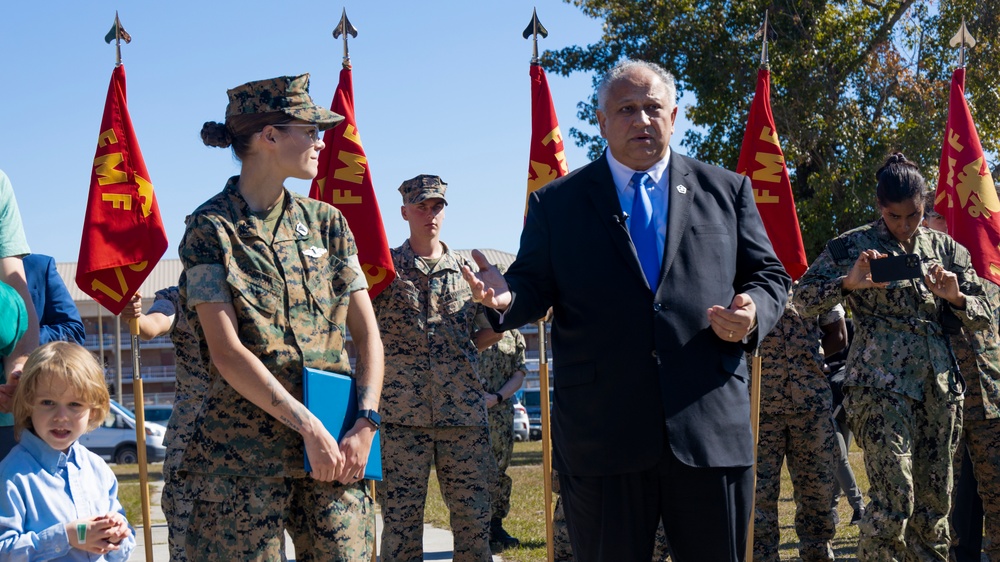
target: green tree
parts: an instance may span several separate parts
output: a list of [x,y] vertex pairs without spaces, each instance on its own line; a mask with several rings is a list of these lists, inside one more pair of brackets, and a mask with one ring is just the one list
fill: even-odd
[[[877,218],[873,175],[889,152],[900,151],[920,165],[932,188],[936,181],[947,111],[951,74],[958,63],[958,50],[947,45],[964,18],[978,45],[966,53],[968,98],[985,151],[995,154],[1000,146],[1000,3],[996,0],[951,0],[943,4],[926,0],[783,0],[568,0],[589,16],[605,21],[603,36],[598,43],[544,52],[543,63],[548,70],[565,75],[583,70],[600,74],[622,57],[659,62],[676,76],[679,90],[693,92],[697,103],[681,109],[700,130],[688,131],[681,143],[693,157],[735,170],[760,60],[760,40],[754,38],[767,9],[773,32],[769,45],[773,112],[790,173],[807,252],[812,260],[832,236]],[[603,150],[603,138],[575,128],[570,132],[580,146],[589,146],[592,159]],[[596,125],[596,96],[578,104],[580,118]]]

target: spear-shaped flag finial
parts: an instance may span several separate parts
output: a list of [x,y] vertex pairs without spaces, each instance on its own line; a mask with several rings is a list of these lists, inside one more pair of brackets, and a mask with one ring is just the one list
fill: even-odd
[[949,42],[950,46],[955,47],[960,47],[960,54],[959,67],[964,68],[965,66],[965,47],[973,48],[977,43],[975,39],[968,31],[964,17],[963,17],[961,26],[957,33]]
[[122,64],[121,57],[121,51],[120,47],[122,39],[127,44],[131,42],[131,37],[121,24],[118,13],[116,10],[115,20],[112,27],[105,37],[105,42],[109,44],[114,40],[116,43],[116,66],[120,66]]
[[769,24],[768,11],[765,9],[765,18],[763,23],[754,36],[755,39],[762,39],[762,45],[760,63],[760,68],[769,69],[769,62],[768,41],[774,38],[774,31]]
[[523,38],[527,39],[533,36],[533,54],[531,64],[538,64],[538,46],[537,42],[539,34],[543,38],[547,37],[548,33],[537,17],[537,11],[533,7],[533,15],[532,20],[528,25],[522,34]]
[[357,29],[351,24],[346,14],[346,8],[343,8],[342,17],[332,33],[335,39],[343,36],[343,68],[351,68],[348,45],[348,35],[356,38],[358,33]]

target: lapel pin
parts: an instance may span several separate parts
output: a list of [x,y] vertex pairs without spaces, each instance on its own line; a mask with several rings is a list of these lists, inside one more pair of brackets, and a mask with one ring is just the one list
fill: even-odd
[[681,194],[686,194],[687,190],[686,186],[680,184],[676,186],[676,190]]
[[308,232],[308,231],[307,227],[300,222],[298,222],[295,227],[295,232],[300,236],[306,236]]

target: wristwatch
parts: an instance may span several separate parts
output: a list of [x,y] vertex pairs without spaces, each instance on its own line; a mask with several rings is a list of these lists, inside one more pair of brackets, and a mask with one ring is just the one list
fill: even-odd
[[379,430],[381,423],[381,417],[379,413],[375,410],[371,409],[358,410],[357,419],[364,419],[371,423],[375,430]]

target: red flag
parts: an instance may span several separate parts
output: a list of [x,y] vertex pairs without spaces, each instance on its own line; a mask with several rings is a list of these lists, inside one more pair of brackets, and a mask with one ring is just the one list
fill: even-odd
[[110,83],[93,165],[88,202],[81,241],[76,282],[81,289],[114,314],[120,313],[161,258],[168,244],[154,192],[128,112],[126,96],[126,80],[124,66],[119,65],[114,69]]
[[755,201],[767,233],[777,256],[793,280],[797,280],[807,270],[808,266],[787,168],[778,139],[770,104],[769,70],[759,69],[755,95],[752,103],[737,168],[738,173],[750,176],[754,192]]
[[[568,168],[565,157],[563,141],[544,70],[540,65],[532,64],[530,68],[531,87],[532,132],[530,145],[527,196],[551,181],[568,173]],[[526,197],[525,217],[527,213],[527,199]]]
[[935,200],[935,210],[945,217],[949,234],[970,251],[974,268],[980,276],[1000,285],[1000,201],[969,109],[964,96],[965,68],[955,69],[952,79],[948,117],[940,164],[939,180]]
[[345,67],[341,71],[338,85],[330,109],[346,118],[341,123],[325,132],[323,139],[326,146],[319,155],[319,173],[312,183],[309,196],[331,204],[342,212],[348,222],[357,244],[359,260],[367,279],[369,296],[373,298],[392,282],[396,275],[366,157],[356,125],[354,110],[354,97],[351,67]]

